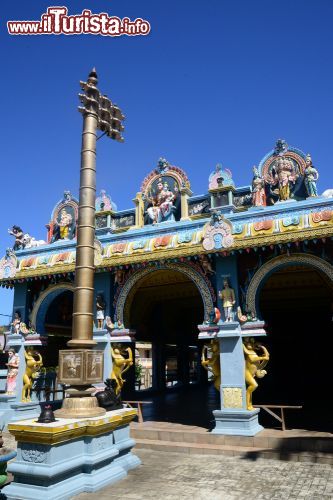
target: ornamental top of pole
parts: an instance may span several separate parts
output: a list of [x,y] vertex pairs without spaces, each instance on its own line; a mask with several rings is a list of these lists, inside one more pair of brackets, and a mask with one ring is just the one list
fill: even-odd
[[96,69],[94,66],[93,68],[89,74],[87,82],[94,85],[97,85],[98,81],[98,77],[97,74]]
[[79,93],[79,98],[83,106],[79,106],[78,110],[85,116],[88,114],[93,115],[97,118],[97,128],[104,133],[110,138],[119,142],[123,142],[122,133],[124,129],[122,122],[125,118],[120,109],[117,105],[113,104],[111,100],[105,95],[101,94],[97,86],[98,79],[95,67],[91,71],[88,76],[87,82],[80,81],[80,86],[84,93]]

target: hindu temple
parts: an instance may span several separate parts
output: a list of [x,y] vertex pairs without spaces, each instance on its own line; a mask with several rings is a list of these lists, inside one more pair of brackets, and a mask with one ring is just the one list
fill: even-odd
[[[192,194],[190,180],[183,169],[162,157],[148,172],[128,209],[119,211],[108,190],[102,190],[96,200],[96,223],[94,286],[95,301],[94,338],[104,357],[104,380],[113,379],[117,389],[130,399],[149,399],[152,403],[147,410],[147,418],[166,418],[172,421],[205,426],[217,434],[254,435],[269,423],[257,406],[263,404],[301,405],[297,418],[304,428],[323,428],[330,423],[324,411],[328,404],[327,380],[332,349],[333,279],[333,190],[328,189],[321,196],[316,188],[319,172],[309,155],[279,139],[273,148],[260,159],[250,158],[249,185],[236,187],[231,171],[219,164],[214,168],[207,166],[207,183],[201,187],[204,194]],[[0,261],[0,285],[14,290],[13,319],[2,348],[6,354],[1,371],[0,416],[2,424],[40,415],[40,402],[61,403],[65,389],[58,381],[58,351],[64,349],[71,336],[78,208],[77,196],[65,190],[46,221],[46,240],[37,240],[17,221],[9,221],[13,244]],[[76,369],[68,360],[68,372]]]

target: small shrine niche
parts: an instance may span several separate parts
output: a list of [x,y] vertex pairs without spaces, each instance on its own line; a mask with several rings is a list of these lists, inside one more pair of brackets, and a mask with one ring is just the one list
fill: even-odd
[[53,243],[59,240],[72,240],[76,235],[76,228],[78,216],[78,200],[71,195],[70,191],[65,191],[62,201],[61,199],[54,208],[52,213],[50,222],[46,225],[47,231],[47,243]]
[[136,226],[141,227],[144,225],[157,224],[188,219],[188,198],[193,194],[190,190],[190,183],[187,176],[183,170],[178,167],[170,165],[166,159],[160,158],[157,166],[145,179],[141,187],[141,191],[137,195],[134,201],[136,204]]
[[111,228],[113,225],[114,215],[117,210],[117,205],[113,202],[111,197],[106,191],[102,189],[99,194],[96,198],[95,204],[96,216],[96,229]]
[[228,169],[222,169],[222,164],[217,164],[215,170],[210,174],[209,179],[209,192],[211,196],[211,208],[217,208],[228,207],[229,210],[234,205],[233,200],[233,194],[235,190],[235,186],[234,182],[232,178],[232,172]]
[[105,190],[101,190],[99,196],[96,197],[95,208],[97,213],[102,212],[116,212],[117,210],[117,205],[112,201],[111,196],[107,194]]

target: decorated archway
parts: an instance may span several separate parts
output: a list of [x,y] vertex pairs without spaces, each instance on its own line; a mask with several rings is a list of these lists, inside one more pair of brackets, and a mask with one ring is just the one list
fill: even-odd
[[247,310],[251,312],[254,316],[260,316],[259,305],[258,307],[260,291],[266,282],[273,273],[284,267],[289,266],[299,265],[311,267],[320,272],[327,280],[331,285],[333,282],[333,266],[323,259],[309,254],[304,254],[296,253],[298,254],[283,255],[276,257],[262,265],[253,277],[249,285],[246,296],[246,300]]
[[40,334],[45,333],[45,320],[49,307],[54,300],[65,291],[69,291],[74,292],[74,284],[68,283],[58,283],[60,284],[53,285],[49,287],[40,294],[34,305],[31,315],[31,324],[35,326],[36,330]]
[[179,264],[165,263],[158,266],[144,268],[137,271],[129,277],[123,286],[120,292],[116,303],[115,310],[117,319],[126,325],[128,325],[129,313],[131,302],[129,295],[133,296],[133,292],[140,286],[140,282],[144,277],[157,270],[168,270],[180,272],[188,277],[194,284],[197,288],[201,296],[204,308],[204,319],[207,320],[214,307],[214,292],[208,279],[192,267],[186,264]]

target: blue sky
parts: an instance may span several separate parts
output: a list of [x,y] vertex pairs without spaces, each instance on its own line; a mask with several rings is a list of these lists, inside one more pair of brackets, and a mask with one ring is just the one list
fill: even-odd
[[[39,239],[45,237],[45,225],[49,220],[52,209],[65,189],[78,192],[81,131],[81,115],[77,112],[79,80],[85,79],[91,67],[96,66],[100,81],[100,89],[115,101],[126,115],[124,145],[103,138],[98,144],[97,189],[106,188],[120,209],[130,207],[144,177],[155,165],[160,156],[185,169],[191,181],[193,193],[199,194],[207,190],[207,177],[218,162],[231,169],[237,185],[250,184],[251,169],[273,146],[277,138],[285,138],[289,144],[311,153],[313,161],[320,173],[319,192],[333,186],[331,150],[332,144],[333,88],[333,2],[329,0],[170,0],[71,1],[58,3],[68,7],[70,14],[78,14],[85,8],[122,17],[147,19],[151,24],[150,36],[109,38],[98,36],[38,36],[14,37],[7,34],[5,21],[18,19],[37,20],[51,3],[41,2],[6,1],[1,2],[2,114],[3,119],[1,157],[3,179],[0,212],[1,254],[12,242],[6,229],[15,223]],[[11,314],[12,293],[0,289],[0,313]]]

